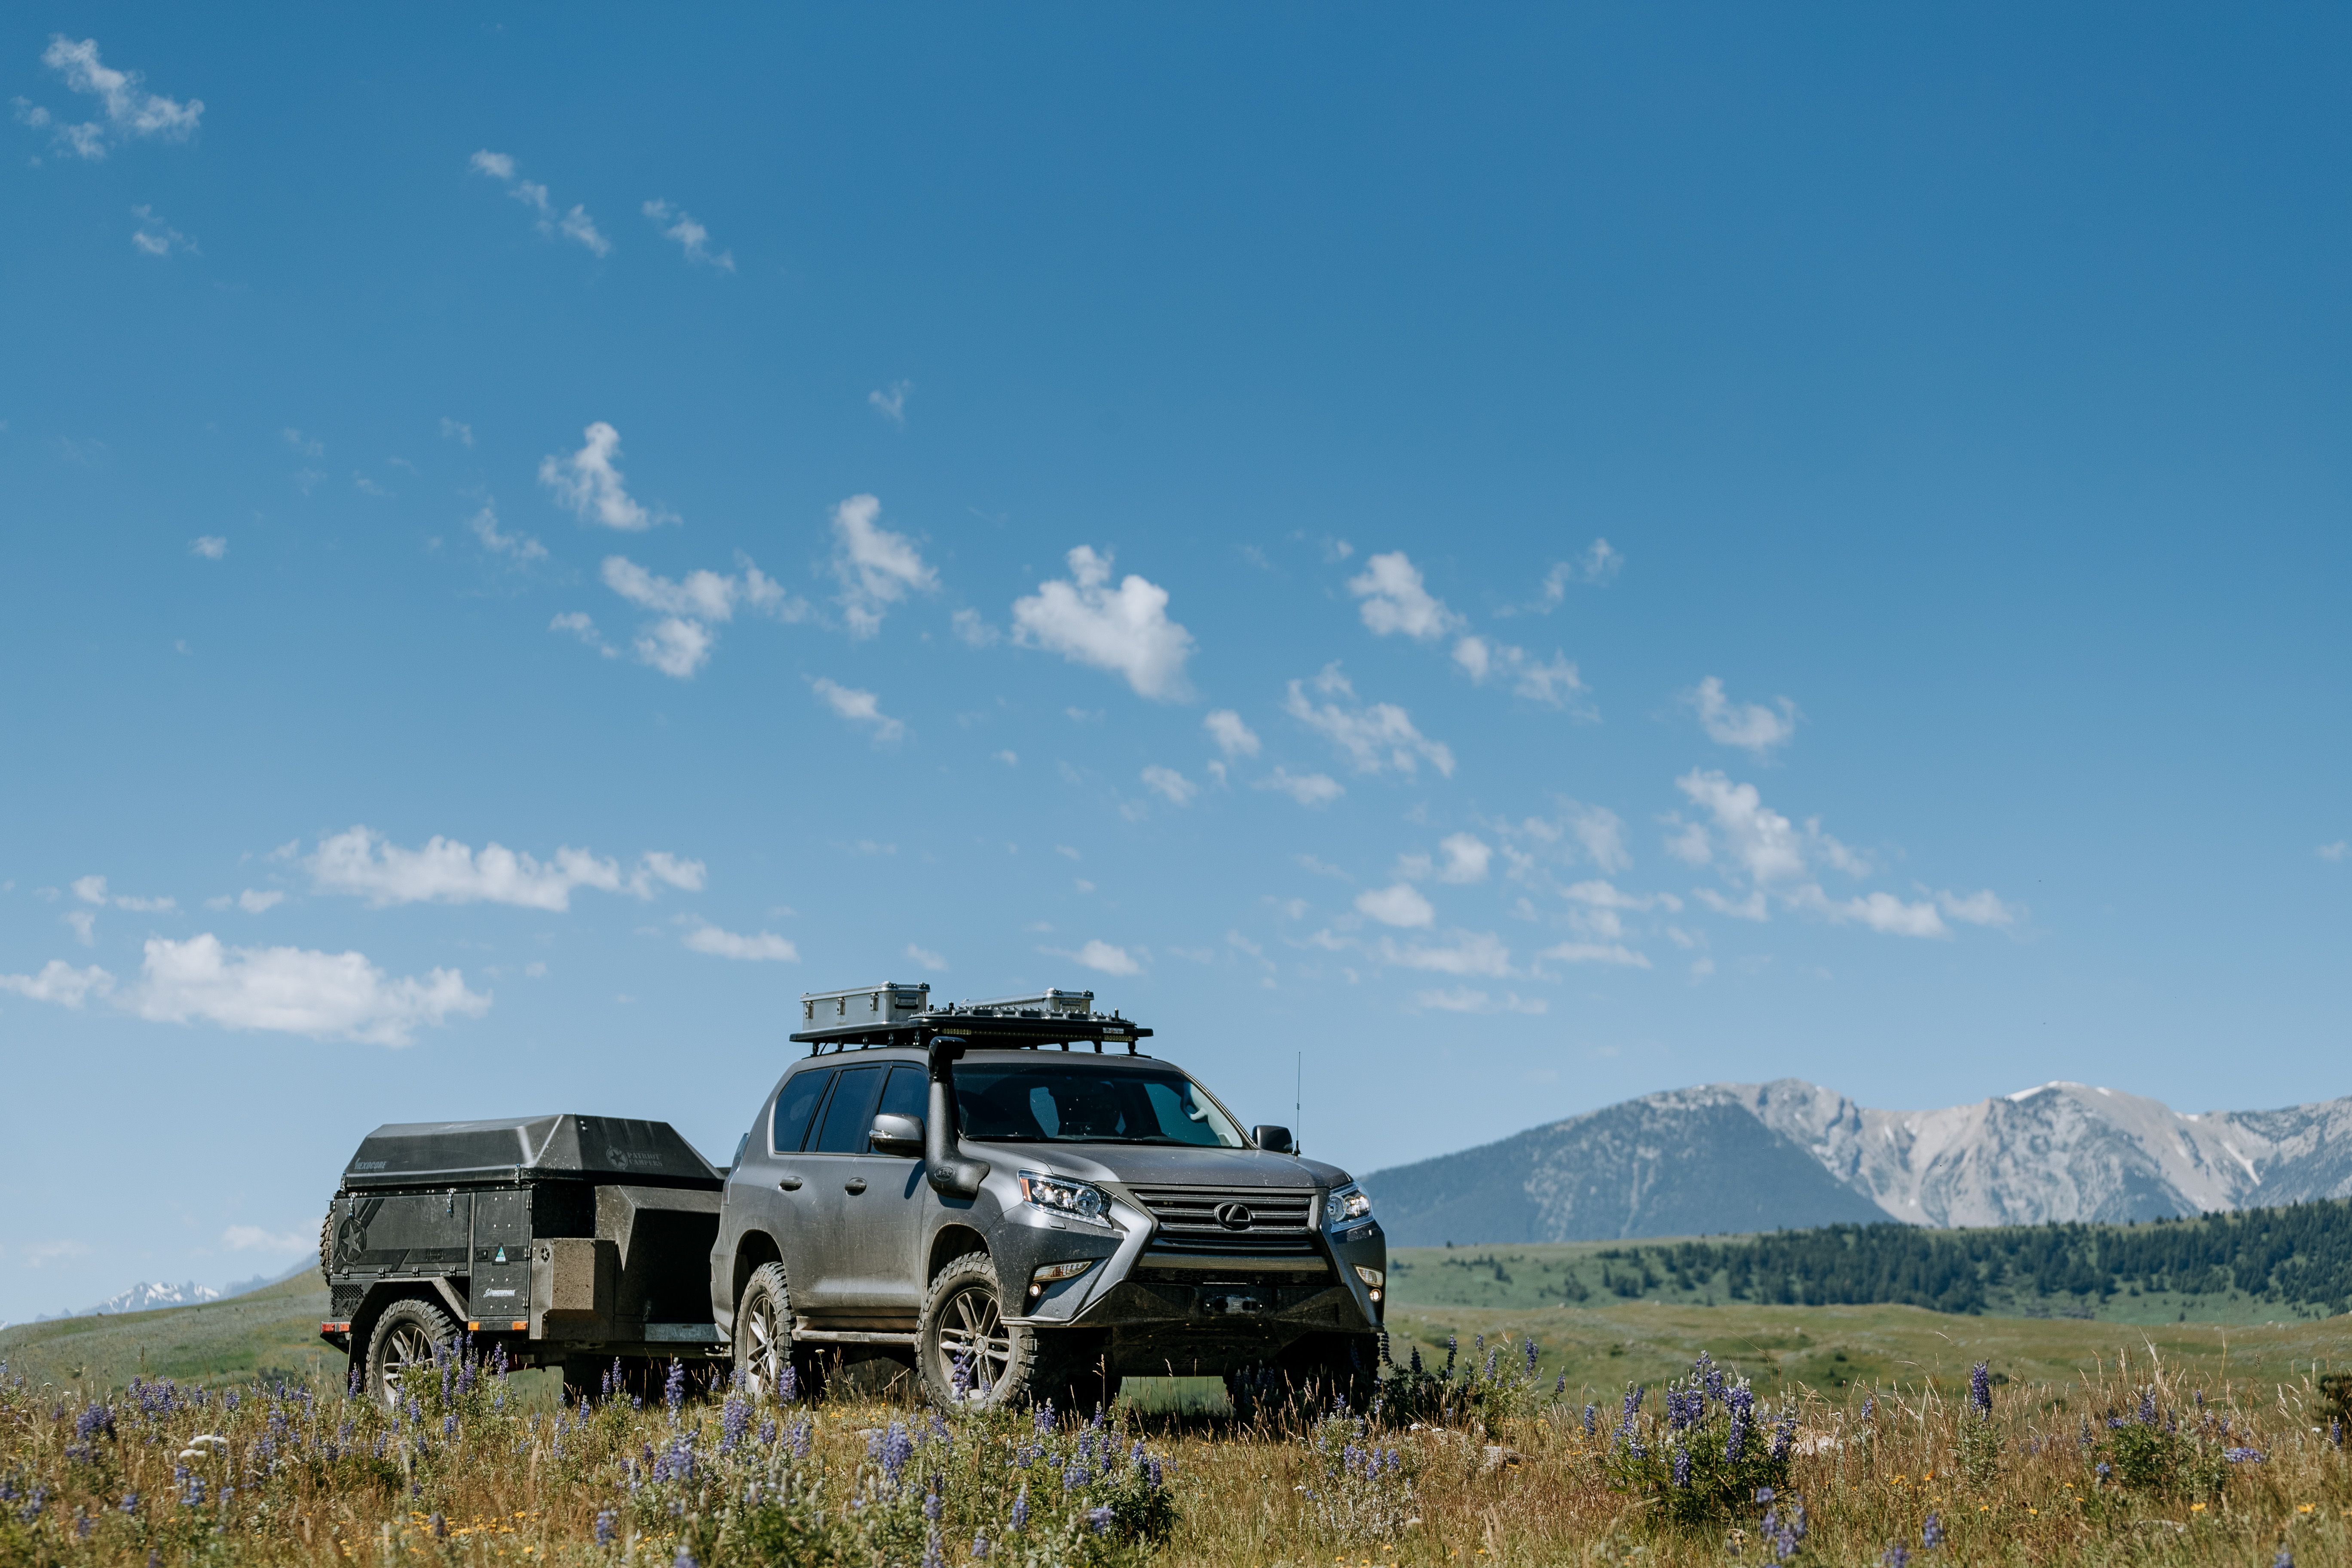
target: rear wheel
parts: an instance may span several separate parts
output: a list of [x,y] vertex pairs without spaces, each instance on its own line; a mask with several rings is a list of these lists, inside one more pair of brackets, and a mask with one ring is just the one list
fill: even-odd
[[812,1394],[808,1359],[796,1354],[792,1334],[793,1315],[787,1278],[781,1264],[770,1263],[757,1268],[746,1284],[735,1315],[733,1339],[735,1365],[746,1392],[781,1397],[788,1391],[798,1396]]
[[398,1405],[404,1373],[414,1367],[431,1367],[455,1352],[458,1339],[457,1324],[444,1310],[422,1300],[407,1299],[394,1303],[379,1317],[368,1342],[365,1381],[369,1395],[390,1407]]
[[931,1281],[918,1323],[917,1370],[926,1396],[943,1406],[987,1407],[1049,1400],[1061,1408],[1072,1409],[1116,1400],[1119,1379],[1090,1363],[1097,1337],[1074,1331],[1045,1331],[1005,1321],[1003,1289],[991,1256],[976,1252],[953,1260]]

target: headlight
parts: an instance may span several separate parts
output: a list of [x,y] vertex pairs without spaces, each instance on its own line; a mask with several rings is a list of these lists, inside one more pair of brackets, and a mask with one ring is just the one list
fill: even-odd
[[1371,1199],[1360,1186],[1349,1184],[1330,1194],[1327,1205],[1327,1225],[1334,1228],[1370,1217],[1372,1210]]
[[1023,1171],[1018,1177],[1024,1202],[1046,1211],[1108,1226],[1109,1200],[1100,1189],[1086,1183],[1040,1173]]

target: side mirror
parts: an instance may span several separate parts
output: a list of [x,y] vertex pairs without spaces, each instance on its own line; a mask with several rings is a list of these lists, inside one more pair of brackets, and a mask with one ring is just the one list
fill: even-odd
[[869,1143],[875,1152],[891,1156],[920,1157],[924,1151],[925,1128],[921,1119],[898,1113],[880,1113],[876,1116],[869,1132]]
[[1252,1129],[1252,1140],[1257,1148],[1265,1152],[1279,1153],[1296,1153],[1290,1130],[1286,1127],[1272,1125],[1258,1125]]

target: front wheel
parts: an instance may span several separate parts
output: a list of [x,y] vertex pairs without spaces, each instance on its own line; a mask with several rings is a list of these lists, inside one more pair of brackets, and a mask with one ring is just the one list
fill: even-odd
[[404,1373],[414,1367],[433,1367],[455,1352],[459,1339],[457,1322],[438,1308],[422,1300],[407,1299],[394,1303],[380,1316],[369,1339],[364,1379],[369,1395],[388,1407],[396,1407],[400,1398]]
[[991,1256],[975,1252],[950,1262],[931,1282],[918,1322],[918,1372],[925,1394],[937,1405],[974,1408],[1049,1401],[1065,1409],[1075,1409],[1096,1394],[1106,1404],[1117,1398],[1118,1379],[1089,1364],[1097,1337],[1075,1331],[1044,1331],[1005,1321],[1003,1289]]

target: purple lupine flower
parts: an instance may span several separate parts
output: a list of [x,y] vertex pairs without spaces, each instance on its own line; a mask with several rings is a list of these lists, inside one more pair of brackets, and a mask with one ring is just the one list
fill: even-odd
[[[1159,1490],[1163,1485],[1163,1468],[1161,1461],[1154,1457],[1148,1461],[1148,1477],[1150,1489]],[[1391,1453],[1391,1459],[1395,1460],[1395,1455]]]
[[2154,1388],[2150,1387],[2143,1393],[2138,1408],[2137,1418],[2140,1425],[2152,1426],[2157,1424],[2157,1408]]
[[112,1412],[107,1406],[92,1402],[81,1412],[76,1422],[76,1436],[84,1442],[89,1442],[100,1436],[111,1436],[115,1435],[115,1425]]
[[785,1403],[798,1403],[799,1394],[797,1372],[788,1362],[782,1368],[778,1376],[776,1393],[779,1399]]
[[1114,1518],[1113,1510],[1107,1506],[1099,1506],[1088,1510],[1086,1516],[1090,1528],[1097,1534],[1108,1533]]
[[1583,1429],[1586,1435],[1590,1436],[1595,1434],[1597,1424],[1597,1406],[1588,1403],[1584,1408]]
[[1874,1392],[1866,1395],[1861,1412],[1862,1419],[1866,1421],[1873,1418],[1875,1405]]
[[2264,1462],[2265,1455],[2262,1450],[2252,1447],[2233,1447],[2223,1449],[2222,1457],[2226,1461],[2234,1464]]
[[1086,1485],[1090,1477],[1089,1472],[1083,1465],[1074,1464],[1064,1469],[1062,1479],[1065,1491],[1076,1489]]
[[915,1445],[903,1423],[894,1421],[878,1439],[878,1456],[887,1482],[894,1488],[899,1485],[904,1469],[914,1455]]
[[959,1350],[951,1359],[950,1369],[951,1390],[959,1402],[971,1391],[971,1378],[969,1358],[963,1351]]
[[2344,1445],[2344,1429],[2341,1418],[2331,1422],[2329,1436],[2330,1443],[2341,1448]]
[[700,1568],[686,1545],[680,1544],[671,1568]]
[[119,1510],[125,1514],[135,1514],[137,1510],[138,1498],[135,1491],[126,1491],[119,1506]]
[[673,1357],[665,1383],[664,1397],[667,1407],[674,1415],[681,1406],[686,1389],[686,1377],[681,1360]]
[[1559,1375],[1555,1384],[1554,1395],[1555,1399],[1565,1394],[1566,1374],[1564,1370]]
[[1416,1345],[1410,1352],[1410,1371],[1416,1376],[1424,1375],[1423,1365],[1419,1349]]
[[608,1509],[598,1511],[594,1521],[594,1543],[601,1548],[611,1546],[617,1536],[617,1514],[615,1510]]
[[921,1561],[922,1568],[947,1568],[942,1544],[939,1531],[934,1528],[929,1533],[924,1554]]
[[812,1428],[810,1421],[803,1417],[785,1431],[784,1437],[786,1445],[795,1458],[804,1458],[809,1455],[812,1442]]
[[1923,1548],[1931,1551],[1940,1549],[1944,1542],[1945,1532],[1938,1515],[1931,1511],[1927,1517],[1923,1526],[1922,1534]]
[[1535,1375],[1538,1366],[1538,1349],[1536,1342],[1530,1333],[1525,1343],[1525,1353],[1527,1364],[1527,1373],[1530,1378]]
[[1034,1429],[1039,1436],[1047,1435],[1054,1430],[1055,1422],[1054,1407],[1051,1399],[1039,1402],[1033,1415]]
[[1672,1484],[1678,1489],[1687,1489],[1690,1484],[1690,1456],[1687,1448],[1677,1448],[1675,1452],[1672,1468]]
[[1769,1486],[1757,1488],[1753,1500],[1757,1503],[1761,1504],[1772,1502],[1776,1495],[1774,1489]]
[[1793,1441],[1797,1422],[1793,1412],[1783,1415],[1776,1425],[1769,1454],[1771,1460],[1778,1462],[1788,1458]]
[[1990,1417],[1991,1408],[1990,1378],[1989,1362],[1979,1362],[1974,1365],[1970,1374],[1969,1401],[1971,1410],[1980,1418]]
[[1025,1531],[1030,1516],[1030,1506],[1027,1489],[1024,1484],[1019,1491],[1010,1516],[1010,1528],[1016,1532]]
[[1885,1568],[1906,1568],[1909,1557],[1908,1550],[1899,1542],[1891,1545],[1883,1555],[1882,1561]]
[[942,1476],[935,1470],[930,1477],[923,1506],[924,1517],[936,1525],[943,1510]]
[[991,1543],[983,1531],[976,1531],[971,1549],[971,1555],[976,1560],[985,1560],[991,1553]]
[[722,1435],[719,1449],[720,1453],[731,1453],[741,1441],[749,1429],[751,1412],[750,1403],[740,1393],[729,1393],[725,1402],[722,1417]]

